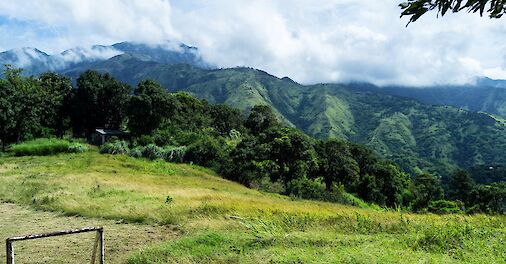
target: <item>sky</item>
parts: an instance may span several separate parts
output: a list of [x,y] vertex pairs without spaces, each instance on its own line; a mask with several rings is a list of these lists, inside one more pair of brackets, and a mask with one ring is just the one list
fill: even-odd
[[485,76],[497,79],[506,79],[506,19],[491,19],[464,12],[437,18],[435,12],[429,13],[407,27],[408,18],[400,18],[399,0],[211,0],[26,0],[20,1],[0,0],[0,50],[27,47],[34,47],[53,55],[67,49],[79,46],[84,47],[96,44],[108,45],[123,41],[131,41],[156,45],[167,40],[180,42],[198,47],[204,60],[219,67],[247,66],[264,70],[279,77],[287,76],[301,83],[347,82],[352,81],[370,82],[380,85],[390,84],[419,86],[438,84],[455,84],[470,83],[478,76]]

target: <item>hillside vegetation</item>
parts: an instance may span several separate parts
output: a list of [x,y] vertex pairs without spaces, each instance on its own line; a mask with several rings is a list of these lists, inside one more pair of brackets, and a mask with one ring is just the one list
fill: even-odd
[[93,152],[40,157],[13,157],[0,159],[0,200],[31,206],[38,209],[62,212],[67,215],[77,215],[151,224],[174,225],[183,232],[183,237],[154,245],[131,256],[128,263],[163,263],[167,262],[186,263],[251,263],[266,262],[291,263],[295,262],[388,263],[409,263],[418,262],[441,263],[499,263],[505,259],[506,246],[503,242],[506,237],[505,216],[421,215],[359,208],[330,203],[298,200],[283,196],[258,192],[215,176],[213,172],[196,166],[172,164],[161,161],[153,162],[121,156],[101,155]]
[[[0,137],[2,148],[16,155],[45,155],[66,152],[81,152],[86,150],[85,146],[64,140],[44,139],[22,142],[37,137],[59,137],[90,138],[95,128],[126,129],[131,133],[128,142],[112,138],[99,149],[101,153],[122,154],[154,160],[161,159],[172,162],[184,162],[212,168],[224,177],[255,189],[302,198],[354,204],[357,197],[369,203],[408,210],[437,212],[498,213],[504,212],[506,204],[504,183],[475,184],[468,172],[455,170],[442,182],[436,176],[423,172],[409,154],[402,155],[411,141],[417,147],[415,136],[399,141],[395,133],[406,133],[418,127],[418,113],[408,114],[391,111],[393,116],[377,129],[371,139],[376,148],[388,147],[380,138],[385,137],[398,144],[399,159],[410,161],[401,164],[413,173],[413,178],[391,161],[380,157],[365,146],[341,140],[331,139],[315,140],[297,129],[280,122],[272,108],[266,105],[256,105],[251,108],[247,117],[239,110],[223,104],[212,104],[183,92],[171,93],[159,84],[151,80],[142,81],[134,88],[113,78],[110,74],[101,74],[95,71],[87,71],[80,75],[75,89],[68,78],[54,73],[46,73],[38,78],[21,76],[20,70],[8,69],[5,73],[6,79],[0,79],[0,111]],[[363,114],[375,112],[370,104],[362,104],[361,111],[356,111],[349,105],[349,111]],[[433,153],[441,166],[447,165],[442,160],[447,153]],[[471,113],[463,112],[462,122],[473,121]],[[440,145],[455,139],[446,134]],[[352,136],[358,138],[369,133],[367,129]],[[329,93],[342,90],[329,86]],[[481,124],[481,127],[497,125],[492,118],[492,124]],[[355,117],[356,124],[367,119]],[[432,128],[432,134],[438,134],[438,127]],[[483,156],[492,154],[486,148]],[[278,80],[263,73],[258,73],[271,79]],[[471,129],[477,129],[475,124],[470,124]],[[355,106],[360,105],[357,95]],[[388,155],[387,149],[380,154]]]
[[[506,159],[502,152],[506,145],[506,123],[485,113],[476,113],[451,107],[427,105],[410,99],[381,94],[377,91],[362,90],[342,85],[319,85],[305,86],[298,84],[287,78],[279,79],[264,72],[247,68],[242,68],[215,70],[203,70],[187,65],[165,65],[152,62],[139,61],[134,57],[127,54],[94,64],[91,68],[110,73],[121,80],[133,84],[147,78],[156,80],[169,89],[187,91],[212,103],[224,103],[246,111],[259,104],[267,105],[273,108],[278,117],[286,123],[301,129],[310,135],[320,138],[337,137],[364,144],[372,148],[386,158],[392,159],[405,169],[415,174],[425,170],[447,177],[455,167],[467,168],[481,164],[504,164]],[[70,69],[64,73],[76,77],[85,69]],[[469,108],[473,110],[486,110],[490,108]]]

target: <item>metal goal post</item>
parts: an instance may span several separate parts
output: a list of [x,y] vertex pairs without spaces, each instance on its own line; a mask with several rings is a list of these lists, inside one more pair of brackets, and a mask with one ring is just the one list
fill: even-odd
[[95,232],[97,233],[92,252],[91,259],[91,264],[95,264],[97,259],[97,252],[99,256],[98,259],[98,264],[104,264],[104,231],[103,227],[85,227],[80,229],[67,230],[49,233],[33,234],[28,235],[11,237],[6,239],[7,264],[14,264],[14,250],[13,243],[16,241],[30,240],[50,237],[67,235],[83,233],[90,232]]

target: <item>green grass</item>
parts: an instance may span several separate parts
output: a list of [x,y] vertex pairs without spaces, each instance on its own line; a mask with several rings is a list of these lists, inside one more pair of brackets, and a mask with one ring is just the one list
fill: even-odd
[[55,139],[42,138],[15,144],[10,146],[9,150],[13,155],[18,156],[39,156],[52,155],[60,153],[83,152],[87,150],[87,146],[83,144],[61,139]]
[[130,158],[122,155],[103,155],[94,152],[34,157],[0,157],[0,200],[29,205],[37,209],[61,212],[65,214],[112,219],[125,222],[134,222],[152,225],[174,225],[184,233],[180,238],[155,244],[132,255],[128,263],[266,263],[497,263],[503,263],[506,259],[506,216],[423,215],[390,211],[358,208],[350,206],[316,201],[296,200],[284,196],[259,192],[216,176],[212,171],[196,166]]

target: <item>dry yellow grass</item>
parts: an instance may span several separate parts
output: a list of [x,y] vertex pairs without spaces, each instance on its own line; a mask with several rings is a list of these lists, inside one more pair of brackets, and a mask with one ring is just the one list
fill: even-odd
[[485,261],[491,263],[504,262],[506,258],[506,218],[501,216],[473,215],[422,215],[390,211],[380,211],[324,202],[296,200],[280,195],[263,193],[220,178],[211,171],[195,166],[146,161],[123,156],[100,155],[93,152],[44,157],[0,158],[0,199],[41,209],[62,212],[66,215],[74,215],[148,224],[176,225],[185,233],[180,239],[168,241],[136,254],[129,263],[200,262],[227,263],[292,262],[397,263],[481,263]]

